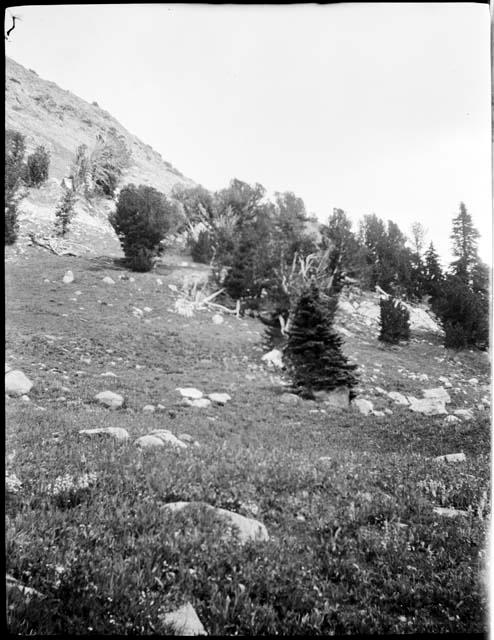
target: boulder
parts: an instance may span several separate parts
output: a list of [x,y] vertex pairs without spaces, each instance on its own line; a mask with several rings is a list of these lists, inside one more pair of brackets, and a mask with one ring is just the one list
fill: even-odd
[[202,398],[203,396],[203,392],[195,388],[178,388],[176,389],[184,398],[197,399]]
[[421,413],[425,415],[441,415],[448,414],[444,405],[444,400],[436,398],[429,398],[419,399],[412,396],[407,396],[410,403],[410,408],[412,411]]
[[466,457],[464,453],[460,452],[461,453],[445,454],[447,455],[438,456],[434,458],[435,461],[450,462],[461,462],[466,461]]
[[111,409],[118,409],[123,405],[124,399],[120,394],[106,390],[108,391],[103,391],[95,395],[94,399],[101,404]]
[[224,393],[215,392],[208,395],[208,398],[212,401],[218,404],[225,405],[230,399],[231,401],[231,397],[228,393]]
[[230,524],[235,526],[238,530],[238,541],[242,544],[252,540],[266,541],[270,539],[265,525],[255,519],[246,517],[231,511],[216,507],[200,502],[176,502],[165,504],[163,507],[174,512],[180,511],[192,505],[199,505],[203,506],[209,511],[213,512],[224,519]]
[[190,603],[187,603],[175,611],[165,614],[161,614],[159,617],[160,622],[164,625],[170,626],[174,632],[174,635],[181,636],[190,636],[207,635],[207,634],[196,612]]
[[338,303],[338,311],[342,311],[344,313],[348,314],[352,314],[355,312],[355,308],[353,306],[349,301],[345,300],[340,300]]
[[111,277],[107,276],[106,276],[102,278],[102,281],[106,284],[115,284],[115,282]]
[[83,435],[92,436],[100,436],[113,438],[119,441],[125,442],[129,439],[129,435],[126,429],[119,427],[107,427],[105,428],[101,428],[87,429],[79,430],[79,434]]
[[273,349],[267,353],[262,356],[261,360],[267,364],[271,368],[283,368],[282,353],[279,349]]
[[62,280],[64,284],[69,284],[73,282],[74,280],[74,275],[72,271],[71,270],[67,270]]
[[444,403],[448,403],[452,401],[447,391],[442,387],[437,387],[439,388],[425,389],[423,391],[424,398],[433,398],[444,401]]
[[402,394],[396,391],[392,391],[387,394],[389,398],[393,400],[395,404],[404,405],[408,405],[409,403],[406,397]]
[[33,384],[23,372],[19,370],[10,370],[5,375],[5,393],[11,396],[21,396],[27,394],[32,389]]
[[359,398],[352,401],[352,405],[358,409],[361,414],[365,415],[369,415],[373,410],[373,404],[371,401],[361,398]]
[[164,444],[168,444],[182,449],[187,448],[187,444],[173,434],[168,430],[155,430],[150,433],[149,436],[159,438],[163,441]]

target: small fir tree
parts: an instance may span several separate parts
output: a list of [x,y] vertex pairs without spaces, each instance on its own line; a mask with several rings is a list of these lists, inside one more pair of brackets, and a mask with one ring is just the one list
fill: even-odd
[[437,296],[444,278],[442,269],[440,263],[439,257],[432,242],[431,242],[425,254],[424,285],[425,293],[432,296],[433,298]]
[[408,309],[396,299],[390,297],[387,299],[381,298],[380,303],[380,321],[381,327],[379,336],[379,340],[385,342],[392,344],[397,344],[401,340],[409,340],[410,334],[410,328],[409,319],[410,315]]
[[76,198],[75,192],[70,188],[66,187],[55,213],[56,220],[55,224],[58,235],[65,236],[69,229],[69,227],[74,215],[74,206]]
[[301,295],[295,308],[291,325],[288,334],[288,340],[284,353],[287,369],[292,378],[294,387],[300,394],[310,396],[312,391],[323,390],[331,391],[341,386],[346,386],[350,388],[350,398],[354,397],[353,387],[358,383],[354,372],[357,366],[348,362],[341,349],[343,341],[341,337],[336,334],[332,326],[333,320],[330,309],[336,305],[329,305],[321,299],[320,293],[316,284],[312,283]]

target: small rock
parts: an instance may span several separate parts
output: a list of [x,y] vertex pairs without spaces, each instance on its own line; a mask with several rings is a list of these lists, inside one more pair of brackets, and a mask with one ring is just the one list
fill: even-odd
[[115,282],[111,277],[107,276],[106,276],[102,278],[102,281],[107,284],[115,284]]
[[141,448],[151,448],[164,447],[165,445],[164,440],[156,436],[146,435],[139,438],[135,441],[135,445]]
[[477,378],[473,377],[472,378],[468,380],[468,383],[474,386],[478,385],[479,381]]
[[455,416],[458,416],[466,420],[472,420],[474,416],[470,409],[458,409],[453,412]]
[[428,375],[424,373],[418,375],[418,380],[421,381],[427,381],[428,379]]
[[156,409],[159,411],[163,411],[167,408],[165,406],[159,403],[158,402]]
[[115,409],[119,408],[123,405],[124,399],[120,394],[115,393],[111,391],[102,391],[94,396],[94,399],[103,405],[111,409]]
[[19,396],[27,394],[32,389],[33,384],[23,372],[19,370],[10,370],[5,375],[5,393],[11,396]]
[[178,437],[181,441],[191,444],[195,441],[194,440],[192,436],[186,433],[181,433],[183,434],[179,434]]
[[73,294],[76,296],[78,296],[82,295],[82,292],[78,290],[79,291],[77,291]]
[[448,517],[469,516],[468,512],[463,510],[459,510],[454,508],[434,507],[434,513],[443,516]]
[[227,510],[199,502],[177,502],[173,503],[164,504],[164,508],[175,512],[180,511],[192,505],[202,505],[208,510],[213,512],[228,521],[238,529],[238,538],[240,543],[243,544],[251,540],[255,540],[266,541],[270,539],[265,525],[258,521]]
[[162,624],[169,625],[177,636],[190,636],[207,635],[207,634],[198,616],[193,607],[190,603],[187,603],[175,611],[169,613],[160,615],[159,618]]
[[448,378],[443,376],[442,376],[437,379],[441,382],[442,382],[444,387],[447,388],[451,388],[452,386],[452,385]]
[[142,410],[144,414],[145,413],[153,413],[155,412],[155,408],[154,405],[145,405]]
[[367,415],[373,412],[373,403],[370,401],[363,398],[353,399],[352,403],[359,411],[362,415]]
[[389,415],[393,415],[393,411],[391,409],[387,408],[385,408],[384,411],[385,414]]
[[79,431],[79,434],[83,435],[92,436],[101,436],[110,437],[123,442],[129,440],[129,435],[126,429],[119,427],[107,427],[105,428],[84,429]]
[[438,456],[434,458],[435,461],[452,462],[461,462],[466,461],[466,457],[464,453],[460,452],[461,453],[445,454],[447,455]]
[[389,398],[390,398],[396,403],[394,404],[404,405],[408,405],[409,403],[406,397],[402,394],[396,391],[392,391],[387,394]]
[[268,367],[281,368],[283,367],[282,354],[281,350],[274,349],[269,352],[265,354],[261,357],[261,360],[267,363]]
[[200,398],[194,399],[184,398],[184,400],[185,404],[192,407],[201,408],[206,408],[210,406],[212,401],[206,398]]
[[155,430],[150,433],[149,436],[159,438],[166,444],[170,444],[179,448],[187,448],[187,445],[182,440],[178,438],[168,430]]
[[460,418],[454,415],[447,415],[444,420],[445,423],[455,423],[460,422]]
[[425,389],[423,391],[424,398],[435,398],[444,401],[444,403],[448,403],[452,401],[447,391],[442,387],[437,387],[439,388]]
[[111,372],[106,372],[99,375],[102,377],[111,377],[116,378],[118,377],[115,373]]
[[68,270],[65,274],[63,278],[63,283],[65,284],[69,284],[73,282],[74,280],[74,275],[72,271],[70,270]]
[[410,409],[415,412],[419,412],[429,416],[438,415],[442,415],[447,414],[444,404],[443,400],[436,398],[430,398],[418,399],[412,396],[407,396],[410,403]]
[[350,391],[348,387],[342,386],[330,391],[313,391],[314,398],[318,401],[322,401],[327,405],[334,408],[340,408],[344,409],[349,407],[350,399],[349,395]]
[[320,462],[327,463],[331,462],[332,458],[329,456],[322,456],[318,458],[319,463]]
[[163,283],[162,279],[160,278],[156,278],[156,282],[158,285],[162,285]]
[[20,397],[21,401],[26,402],[30,402],[30,400],[29,396],[25,395],[23,395]]
[[208,395],[208,398],[212,401],[218,404],[224,405],[225,404],[230,400],[231,400],[231,396],[229,394],[225,393],[219,393],[215,392]]
[[148,313],[152,312],[152,308],[146,306],[146,307],[143,308],[143,311],[147,313]]
[[387,414],[385,414],[384,411],[377,410],[373,410],[372,413],[372,415],[379,417],[383,417]]
[[224,321],[223,317],[219,314],[215,314],[214,316],[213,314],[212,320],[214,324],[219,325],[223,323]]
[[280,403],[285,404],[291,405],[295,405],[299,403],[300,399],[296,394],[292,393],[282,393],[280,397]]
[[178,388],[176,389],[184,398],[199,399],[203,397],[203,392],[195,388]]

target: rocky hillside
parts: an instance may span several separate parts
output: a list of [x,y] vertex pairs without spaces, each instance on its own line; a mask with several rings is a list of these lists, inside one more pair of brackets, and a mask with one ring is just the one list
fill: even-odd
[[[53,222],[53,213],[61,192],[60,182],[67,174],[78,145],[85,144],[91,149],[94,145],[98,134],[121,136],[132,154],[131,165],[124,174],[122,183],[148,184],[168,194],[176,183],[195,185],[193,181],[182,174],[148,145],[129,132],[109,113],[94,103],[89,103],[49,81],[42,79],[32,70],[28,70],[10,58],[6,58],[6,127],[20,131],[26,138],[27,155],[38,145],[43,144],[51,153],[50,181],[40,190],[30,190],[20,207],[21,237],[34,228],[46,233]],[[78,203],[77,212],[73,234],[82,241],[87,230],[86,244],[104,239],[118,251],[118,245],[111,229],[105,221],[112,205],[110,201],[100,200],[90,206],[85,203]]]

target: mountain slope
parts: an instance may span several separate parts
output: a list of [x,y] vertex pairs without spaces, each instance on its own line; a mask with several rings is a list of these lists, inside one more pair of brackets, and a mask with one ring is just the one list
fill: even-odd
[[[148,145],[125,129],[114,117],[95,103],[91,104],[49,81],[41,79],[35,72],[6,57],[6,78],[5,121],[6,127],[21,132],[26,137],[26,156],[42,143],[49,151],[51,156],[49,183],[39,190],[31,189],[20,206],[21,241],[27,230],[47,231],[52,225],[54,212],[61,193],[60,181],[67,175],[78,145],[85,144],[91,149],[95,144],[98,135],[122,137],[131,153],[131,165],[124,173],[120,186],[131,183],[150,185],[167,194],[176,183],[193,186],[194,182],[182,174]],[[76,227],[80,227],[79,239],[84,236],[84,228],[96,226],[97,236],[102,233],[110,238],[113,232],[105,220],[114,203],[100,199],[91,204],[79,202],[76,208],[77,214]]]

